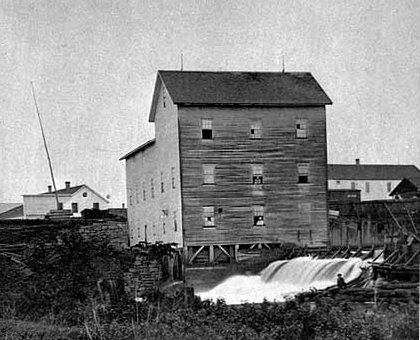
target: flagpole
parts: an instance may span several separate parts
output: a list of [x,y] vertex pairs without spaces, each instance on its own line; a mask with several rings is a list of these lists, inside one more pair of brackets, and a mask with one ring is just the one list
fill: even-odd
[[46,152],[49,165],[50,173],[54,190],[57,207],[57,210],[60,210],[60,206],[58,198],[57,190],[54,177],[51,159],[49,153],[45,136],[41,120],[40,112],[39,111],[36,98],[33,83],[32,81],[30,82],[34,101],[37,114],[39,122],[43,140]]

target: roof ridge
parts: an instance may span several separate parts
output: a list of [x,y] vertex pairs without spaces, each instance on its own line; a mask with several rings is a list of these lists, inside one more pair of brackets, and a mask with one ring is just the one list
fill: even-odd
[[289,72],[277,71],[248,71],[244,70],[232,71],[224,71],[204,70],[166,70],[160,69],[162,70],[158,70],[158,72],[163,72],[184,73],[248,73],[269,74],[311,74],[311,72],[303,71],[293,71]]

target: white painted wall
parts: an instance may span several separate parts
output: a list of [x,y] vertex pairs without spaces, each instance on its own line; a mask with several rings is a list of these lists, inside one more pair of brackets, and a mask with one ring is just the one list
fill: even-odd
[[[375,200],[392,199],[389,194],[400,182],[400,180],[328,180],[328,189],[352,189],[351,183],[354,182],[355,184],[355,189],[361,190],[361,200],[364,201]],[[369,192],[366,191],[366,183],[369,183]],[[388,191],[388,183],[391,183],[391,189],[392,190]]]
[[[166,89],[165,107],[163,107],[162,89],[158,99],[155,121],[156,143],[126,160],[127,196],[127,210],[130,235],[130,246],[145,240],[145,230],[147,225],[147,241],[153,243],[157,241],[174,242],[183,247],[180,170],[178,132],[178,117],[177,108],[173,103]],[[174,168],[175,188],[172,188],[171,173],[171,168]],[[151,197],[151,181],[152,177],[154,182],[154,198]],[[164,193],[161,192],[161,173],[163,173]],[[146,200],[143,199],[143,182],[146,189]],[[174,227],[176,219],[177,232]],[[163,211],[168,212],[166,217]]]

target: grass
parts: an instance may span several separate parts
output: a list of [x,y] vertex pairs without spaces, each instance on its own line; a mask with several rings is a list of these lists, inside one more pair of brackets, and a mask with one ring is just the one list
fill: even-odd
[[291,301],[284,303],[276,303],[248,304],[236,306],[228,306],[221,301],[214,303],[206,301],[193,303],[189,305],[174,305],[164,301],[158,306],[155,302],[143,305],[140,311],[141,315],[138,323],[132,319],[118,320],[114,319],[108,320],[93,308],[91,317],[81,321],[78,326],[68,327],[43,323],[5,319],[0,319],[0,340],[30,339],[35,340],[115,340],[163,339],[180,340],[248,339],[263,340],[273,339],[286,340],[350,340],[407,340],[419,338],[418,321],[418,304],[392,305],[376,309],[368,306],[364,308],[352,308],[351,304],[325,298],[321,298],[314,303]]

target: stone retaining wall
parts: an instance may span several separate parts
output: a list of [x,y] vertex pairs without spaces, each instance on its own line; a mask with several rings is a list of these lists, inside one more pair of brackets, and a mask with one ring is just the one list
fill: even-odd
[[140,297],[145,295],[149,293],[156,292],[161,284],[163,278],[163,274],[162,267],[159,261],[155,260],[149,260],[141,255],[137,255],[132,268],[130,268],[128,272],[124,273],[125,291],[132,297]]
[[101,241],[108,240],[111,246],[115,247],[117,249],[124,249],[129,247],[129,237],[128,226],[127,222],[115,221],[101,221],[99,222],[93,222],[92,224],[80,226],[79,230],[83,237],[93,240],[97,240]]
[[78,229],[83,236],[92,240],[109,240],[111,245],[118,249],[124,249],[129,247],[129,235],[128,224],[126,221],[114,220],[96,220],[72,219],[70,220],[55,221],[49,220],[0,220],[0,244],[7,245],[18,245],[30,244],[34,238],[44,234],[48,234],[58,229],[62,230],[69,229]]

